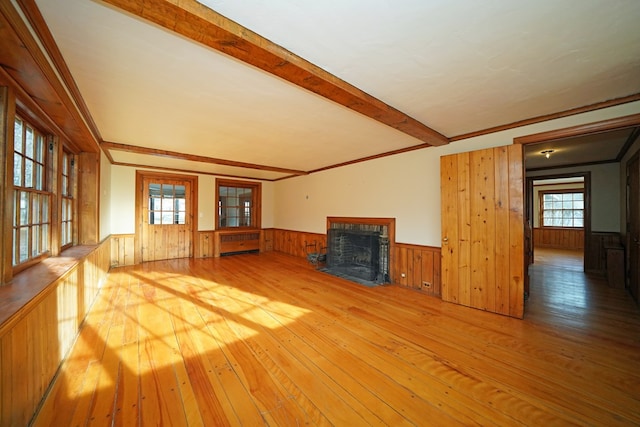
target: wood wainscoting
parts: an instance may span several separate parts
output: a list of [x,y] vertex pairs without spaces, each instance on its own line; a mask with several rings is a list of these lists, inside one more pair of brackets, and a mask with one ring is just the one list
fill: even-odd
[[[440,270],[441,264],[441,248],[418,245],[390,242],[390,268],[391,282],[397,285],[417,290],[437,297],[441,296],[440,290],[441,278]],[[279,229],[273,229],[273,250],[298,257],[306,257],[307,253],[326,249],[326,234],[313,233]]]
[[111,244],[111,261],[110,263],[111,267],[116,267],[134,265],[135,261],[134,257],[135,251],[135,234],[115,234],[110,236]]
[[214,257],[215,251],[215,230],[208,230],[206,231],[198,231],[197,236],[197,244],[195,254],[195,258],[205,258]]
[[583,250],[585,239],[584,229],[551,228],[546,227],[542,228],[537,227],[533,231],[534,246],[541,247],[558,249],[579,250]]
[[298,257],[306,257],[307,253],[316,252],[322,252],[326,250],[327,242],[327,238],[325,234],[313,233],[296,231],[281,229],[273,229],[273,250]]
[[74,343],[81,324],[97,296],[101,285],[105,281],[110,263],[110,238],[96,246],[77,246],[61,253],[59,257],[51,257],[15,276],[12,282],[0,288],[0,426],[27,425],[31,419],[61,363]]
[[391,259],[391,266],[392,280],[394,284],[418,290],[424,293],[441,298],[441,248],[434,247],[397,243],[392,246]]

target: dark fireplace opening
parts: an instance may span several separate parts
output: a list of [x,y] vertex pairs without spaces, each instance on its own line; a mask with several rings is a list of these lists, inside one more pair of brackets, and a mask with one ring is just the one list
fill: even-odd
[[388,281],[388,238],[379,230],[364,229],[352,226],[347,228],[334,228],[328,230],[326,265],[324,271],[337,276],[369,286],[381,284]]

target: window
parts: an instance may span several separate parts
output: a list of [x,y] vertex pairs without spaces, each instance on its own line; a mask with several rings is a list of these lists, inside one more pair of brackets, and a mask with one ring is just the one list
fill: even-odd
[[565,191],[546,191],[540,193],[541,201],[541,223],[543,227],[584,228],[584,195],[583,191]]
[[149,183],[149,224],[152,225],[180,224],[184,225],[186,222],[186,189],[185,185]]
[[73,241],[74,203],[73,169],[74,165],[74,160],[73,155],[65,150],[62,156],[61,183],[61,246],[66,247],[72,245]]
[[46,176],[47,156],[45,137],[29,124],[17,116],[14,123],[14,163],[13,186],[14,190],[13,227],[13,265],[18,266],[40,257],[49,251],[50,233],[50,201],[51,195],[47,188]]
[[241,227],[252,228],[260,228],[261,184],[256,182],[237,181],[218,179],[216,183],[217,206],[216,215],[216,223],[218,229],[227,228],[237,228]]

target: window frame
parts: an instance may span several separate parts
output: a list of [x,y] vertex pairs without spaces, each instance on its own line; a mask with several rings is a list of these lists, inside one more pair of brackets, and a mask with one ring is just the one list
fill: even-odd
[[[216,178],[215,197],[214,201],[215,221],[215,228],[219,230],[232,230],[257,229],[261,229],[261,206],[262,202],[261,189],[261,183],[254,181],[232,180],[230,179]],[[250,222],[248,226],[241,225],[235,226],[221,226],[221,208],[228,206],[220,197],[220,187],[232,187],[252,190]],[[245,213],[244,200],[242,205],[238,205],[239,211],[238,218],[246,218]]]
[[[539,202],[539,214],[538,223],[540,228],[545,229],[555,229],[578,230],[586,230],[587,201],[586,198],[587,196],[584,188],[576,187],[578,188],[570,188],[551,190],[541,190],[538,192]],[[545,225],[544,220],[544,214],[545,210],[544,205],[544,196],[550,194],[583,194],[582,202],[583,201],[582,213],[583,225],[581,226],[569,226]],[[577,209],[559,209],[561,210],[579,210]],[[559,210],[557,209],[550,209],[553,210]]]
[[[52,189],[51,165],[55,157],[51,148],[51,136],[20,114],[16,114],[13,119],[14,130],[12,159],[14,167],[11,185],[13,194],[12,221],[12,250],[11,263],[14,273],[21,271],[39,262],[43,259],[51,255],[53,227],[57,225],[52,214],[55,197],[55,193]],[[20,249],[22,245],[21,232],[24,228],[28,228],[27,237],[27,257],[21,261]],[[33,157],[30,157],[25,148],[27,143],[27,133],[29,128],[33,134]],[[22,221],[21,217],[21,199],[26,194],[28,201],[27,214],[28,220]],[[34,229],[39,230],[37,238],[42,249],[34,254]],[[16,129],[17,121],[21,122],[20,149],[16,145],[17,140]],[[19,183],[16,182],[16,156],[20,156],[20,176]],[[31,185],[27,187],[27,161],[31,163],[32,175],[30,179]],[[39,208],[38,215],[34,215],[34,203],[38,203]],[[36,145],[40,146],[39,153]]]
[[[76,242],[76,225],[77,223],[76,218],[77,208],[75,196],[77,192],[76,179],[75,154],[63,146],[61,151],[60,170],[57,171],[60,182],[60,211],[59,222],[60,232],[59,236],[60,250],[63,250],[73,246]],[[67,224],[67,233],[69,233],[69,242],[64,242],[65,230],[65,224]],[[65,206],[70,212],[70,218],[67,219],[65,213]]]

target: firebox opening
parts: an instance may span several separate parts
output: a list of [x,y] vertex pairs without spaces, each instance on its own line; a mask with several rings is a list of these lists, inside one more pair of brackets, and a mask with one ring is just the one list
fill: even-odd
[[334,224],[328,231],[326,266],[322,270],[328,273],[368,286],[380,285],[389,281],[388,264],[389,240],[384,226],[361,224]]

